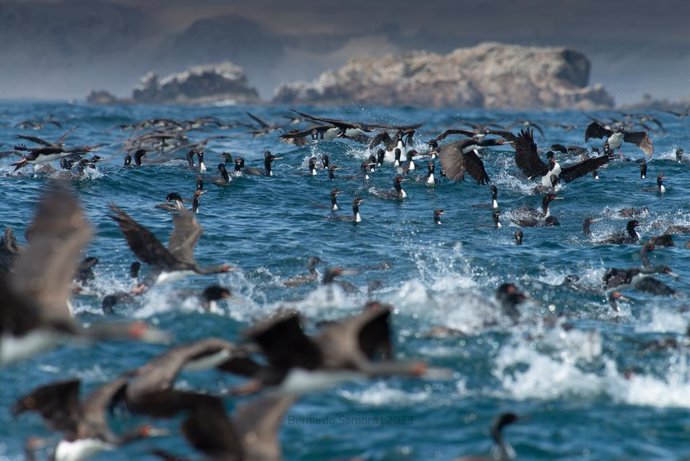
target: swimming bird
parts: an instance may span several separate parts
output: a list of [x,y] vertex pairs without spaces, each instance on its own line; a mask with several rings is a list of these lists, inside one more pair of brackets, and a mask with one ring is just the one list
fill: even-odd
[[309,158],[308,165],[308,171],[310,176],[316,176],[317,174],[316,166],[317,164],[317,157],[313,156]]
[[170,192],[166,197],[166,202],[155,205],[155,208],[163,209],[163,210],[171,212],[175,212],[180,210],[184,208],[184,200],[179,193],[175,192]]
[[493,183],[490,187],[491,197],[491,201],[490,203],[480,204],[475,204],[471,206],[474,208],[490,208],[494,210],[498,210],[499,206],[497,199],[497,195],[498,193],[497,188]]
[[414,171],[416,169],[416,165],[414,162],[414,156],[418,155],[416,150],[412,149],[405,153],[406,157],[405,161],[401,163],[400,168],[398,168],[398,173],[405,175],[407,175],[410,171]]
[[316,269],[317,264],[321,263],[321,259],[315,256],[308,257],[307,263],[308,273],[306,274],[293,277],[287,279],[282,282],[283,285],[287,287],[294,287],[303,285],[303,284],[315,282],[318,280],[318,273]]
[[664,175],[663,173],[659,173],[657,177],[657,191],[660,195],[666,192],[666,188],[663,182],[664,180]]
[[[277,157],[269,151],[264,151],[264,170],[261,169],[250,167],[245,168],[241,171],[246,175],[271,176],[273,176],[272,165],[274,161],[280,159],[280,157]],[[242,161],[241,165],[244,166],[244,162]]]
[[142,322],[108,324],[96,323],[85,329],[73,319],[68,304],[72,291],[72,283],[80,260],[79,254],[91,238],[91,231],[77,200],[70,191],[61,186],[51,185],[43,193],[34,218],[27,232],[29,243],[17,257],[10,274],[0,274],[0,365],[5,365],[29,358],[64,343],[114,339],[128,339],[155,342],[163,342],[170,338],[161,332],[150,328]]
[[626,208],[618,210],[617,213],[619,216],[629,218],[638,218],[645,217],[649,215],[649,211],[648,207],[644,206],[639,208]]
[[643,277],[634,284],[633,288],[639,291],[650,293],[654,295],[661,296],[677,296],[679,292],[660,280],[653,277]]
[[204,161],[204,156],[205,152],[203,148],[199,149],[195,149],[194,152],[196,153],[198,160],[198,170],[201,174],[207,171],[207,168]]
[[168,431],[144,425],[122,435],[116,435],[109,426],[107,420],[108,407],[115,396],[126,382],[126,378],[118,378],[97,388],[80,401],[80,380],[76,379],[56,382],[38,387],[16,401],[12,408],[12,412],[15,417],[25,412],[32,411],[38,412],[52,428],[62,433],[63,437],[56,447],[52,457],[56,461],[79,461],[87,459],[102,451],[113,449],[144,438],[167,435]]
[[632,268],[626,269],[612,268],[607,270],[603,277],[604,285],[607,290],[614,289],[621,289],[635,286],[641,279],[647,276],[655,274],[665,274],[674,277],[678,277],[669,266],[662,265],[650,266],[639,268]]
[[141,166],[143,165],[142,161],[143,157],[147,154],[146,150],[142,149],[138,149],[137,151],[136,149],[134,156],[135,166]]
[[682,163],[683,162],[683,158],[684,152],[683,148],[677,148],[675,154],[676,160],[678,163]]
[[494,443],[490,456],[465,456],[455,459],[455,461],[509,461],[515,459],[516,455],[514,450],[510,444],[503,439],[503,430],[507,425],[512,424],[520,419],[515,413],[502,413],[493,421],[491,428],[491,437]]
[[233,270],[231,266],[225,264],[214,266],[199,266],[193,257],[194,249],[203,231],[192,212],[182,209],[173,215],[174,230],[171,234],[167,248],[148,230],[115,205],[111,203],[110,208],[115,214],[110,216],[119,226],[132,252],[143,262],[148,264],[152,270],[149,277],[155,284],[192,273],[207,275],[226,272]]
[[635,220],[630,220],[626,225],[626,232],[618,232],[597,243],[604,244],[631,244],[636,243],[640,240],[640,236],[636,229],[640,225],[639,221]]
[[213,182],[215,185],[224,187],[229,185],[231,183],[231,179],[228,172],[225,163],[219,163],[217,168],[221,176],[220,178],[215,178]]
[[591,138],[605,138],[612,150],[620,149],[623,142],[635,144],[650,158],[652,157],[654,150],[653,144],[646,131],[639,131],[635,132],[622,130],[611,126],[607,126],[595,120],[588,125],[585,132],[585,143]]
[[402,187],[402,183],[404,179],[401,175],[397,175],[394,180],[394,186],[393,191],[388,190],[384,190],[372,189],[372,194],[380,198],[390,200],[402,200],[407,198],[407,194]]
[[434,223],[440,225],[441,223],[441,217],[444,213],[444,210],[442,209],[435,209],[434,212]]
[[337,197],[341,192],[338,188],[333,188],[330,193],[330,203],[331,201],[330,210],[333,212],[338,211],[339,207],[337,201]]
[[640,165],[640,178],[642,179],[646,179],[647,171],[647,162],[643,160]]
[[494,224],[495,229],[499,229],[503,226],[502,225],[500,221],[500,211],[498,210],[494,210],[492,213],[492,217]]
[[527,296],[519,290],[515,284],[511,283],[505,283],[500,285],[496,291],[496,297],[501,307],[503,314],[507,316],[515,323],[519,322],[520,314],[517,306],[526,300]]
[[429,161],[427,164],[427,174],[417,177],[417,181],[424,184],[428,186],[433,186],[437,184],[438,180],[435,176],[435,165],[433,161]]
[[690,226],[676,225],[670,225],[672,226],[668,226],[664,232],[665,235],[682,234],[686,234],[690,233]]
[[222,300],[232,298],[232,293],[230,289],[226,287],[215,284],[206,287],[201,294],[200,299],[200,306],[206,311],[218,311],[218,302]]
[[523,241],[523,232],[519,229],[515,231],[514,236],[515,244],[518,245],[522,245]]
[[360,205],[365,201],[361,198],[356,196],[352,203],[352,216],[347,216],[335,215],[329,216],[329,219],[337,221],[341,221],[352,222],[356,224],[362,222],[362,220],[359,209]]
[[519,208],[510,212],[512,221],[516,224],[523,227],[548,226],[555,226],[559,225],[558,220],[551,216],[550,209],[550,203],[555,200],[562,200],[562,197],[558,197],[554,194],[550,193],[543,197],[541,210],[528,207]]
[[337,178],[335,176],[335,172],[339,167],[336,165],[331,163],[328,167],[328,179],[332,181],[333,181]]
[[590,238],[593,236],[591,229],[591,225],[597,222],[601,221],[601,218],[596,218],[588,217],[584,219],[582,228],[584,235]]

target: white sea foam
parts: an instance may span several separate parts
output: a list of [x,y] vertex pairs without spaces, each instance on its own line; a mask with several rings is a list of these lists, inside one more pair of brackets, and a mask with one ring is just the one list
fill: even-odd
[[379,407],[383,406],[390,407],[402,407],[415,405],[422,402],[426,402],[433,396],[429,390],[424,390],[416,392],[409,392],[391,387],[388,383],[382,382],[377,382],[363,390],[353,391],[344,390],[338,391],[339,395],[348,400],[364,405]]

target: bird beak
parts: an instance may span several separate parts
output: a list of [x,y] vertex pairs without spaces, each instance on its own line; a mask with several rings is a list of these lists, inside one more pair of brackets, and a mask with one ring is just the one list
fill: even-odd
[[342,276],[353,275],[357,275],[361,272],[359,270],[353,269],[343,269],[340,275]]
[[674,278],[680,278],[680,277],[677,273],[671,271],[666,274]]
[[564,198],[562,197],[554,197],[553,201],[554,200],[564,200]]
[[593,218],[595,219],[591,219],[590,222],[591,224],[599,222],[603,220],[603,218]]

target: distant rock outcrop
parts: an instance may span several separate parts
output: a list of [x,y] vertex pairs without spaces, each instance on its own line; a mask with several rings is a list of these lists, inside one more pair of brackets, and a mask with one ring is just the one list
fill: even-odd
[[354,58],[339,70],[322,73],[315,81],[285,84],[279,87],[272,102],[290,104],[322,104],[326,105],[351,104],[407,105],[430,107],[489,108],[562,108],[591,109],[613,107],[614,101],[601,85],[588,86],[590,62],[582,53],[564,48],[527,47],[492,43],[487,43],[471,48],[459,48],[445,56],[425,51],[396,56]]
[[654,99],[650,94],[645,94],[641,101],[635,103],[623,105],[619,107],[620,110],[629,111],[651,111],[655,110],[681,114],[686,114],[690,108],[690,97],[673,101],[670,101],[666,99]]
[[152,73],[146,74],[134,90],[132,96],[133,102],[150,103],[167,103],[200,104],[227,101],[238,103],[253,103],[259,101],[258,92],[248,85],[246,76],[242,68],[226,61],[222,63],[198,66],[192,67],[185,71],[173,74],[159,80],[156,74]]
[[183,104],[243,103],[255,103],[259,101],[258,92],[248,84],[246,76],[242,68],[227,61],[219,64],[211,64],[192,67],[185,71],[172,74],[160,80],[155,73],[150,72],[143,76],[137,86],[133,91],[131,98],[119,99],[106,91],[92,91],[87,98],[87,102],[97,104],[132,103]]

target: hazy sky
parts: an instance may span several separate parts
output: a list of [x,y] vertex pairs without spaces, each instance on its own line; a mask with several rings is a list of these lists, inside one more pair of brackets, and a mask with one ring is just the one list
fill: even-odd
[[690,96],[690,1],[595,0],[443,0],[422,2],[409,0],[330,0],[310,1],[254,0],[250,1],[184,0],[0,0],[0,97],[83,97],[92,88],[102,88],[126,95],[145,71],[170,72],[207,60],[231,59],[246,68],[250,80],[266,98],[280,82],[314,78],[319,72],[342,65],[350,57],[363,54],[371,55],[420,49],[442,52],[487,41],[525,44],[568,46],[584,52],[592,61],[591,83],[600,82],[621,102],[633,102],[646,93],[661,97]]

